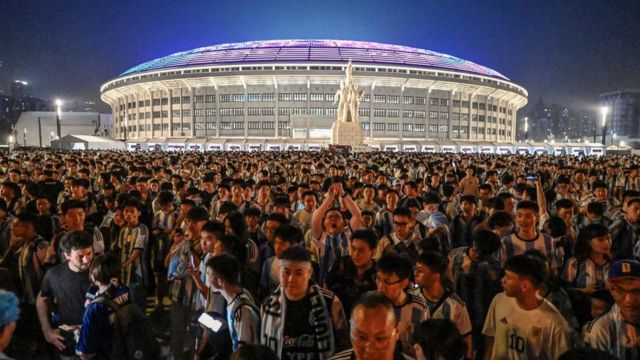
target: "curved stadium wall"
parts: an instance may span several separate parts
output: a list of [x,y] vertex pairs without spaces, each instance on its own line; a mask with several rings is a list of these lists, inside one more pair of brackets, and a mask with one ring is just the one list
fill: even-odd
[[410,143],[421,144],[446,141],[468,142],[510,142],[515,140],[517,110],[527,104],[527,91],[498,72],[465,60],[427,50],[379,43],[331,40],[273,40],[211,46],[178,53],[144,63],[130,69],[101,86],[101,99],[112,107],[115,137],[135,143],[153,145],[171,143],[178,147],[191,143],[202,147],[228,149],[220,144],[238,143],[238,149],[246,150],[247,144],[253,144],[252,149],[266,149],[270,143],[280,146],[295,144],[299,148],[328,145],[336,110],[334,96],[350,59],[353,63],[353,74],[360,88],[366,91],[358,109],[367,144],[378,146],[382,143]]

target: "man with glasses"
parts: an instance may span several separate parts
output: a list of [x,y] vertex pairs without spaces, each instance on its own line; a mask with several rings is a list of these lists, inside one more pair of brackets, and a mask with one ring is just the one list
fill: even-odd
[[399,336],[398,327],[398,320],[395,314],[393,305],[389,299],[383,295],[377,292],[370,292],[364,294],[358,301],[351,314],[350,329],[350,335],[353,348],[337,354],[329,360],[400,360],[409,358],[398,351],[396,345]]
[[393,217],[394,231],[390,234],[382,237],[379,242],[376,251],[374,255],[374,259],[379,259],[384,253],[395,252],[405,255],[411,260],[411,263],[415,263],[419,250],[419,240],[416,236],[412,225],[413,223],[412,212],[407,208],[397,208],[393,213]]
[[609,312],[595,319],[588,325],[584,340],[589,345],[594,348],[608,352],[622,360],[640,358],[640,262],[633,260],[621,260],[614,263],[608,272],[608,286],[615,301],[614,305]]
[[398,325],[399,339],[402,351],[408,354],[413,354],[413,350],[411,342],[413,331],[421,322],[429,318],[429,309],[423,299],[408,293],[405,289],[409,286],[410,280],[413,271],[413,267],[408,257],[392,252],[383,255],[377,263],[376,283],[378,291],[386,297],[392,302]]

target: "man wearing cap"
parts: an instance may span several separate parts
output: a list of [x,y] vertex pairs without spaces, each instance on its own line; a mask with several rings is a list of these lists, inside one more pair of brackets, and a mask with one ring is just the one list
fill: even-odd
[[12,360],[3,352],[8,346],[10,342],[16,326],[16,322],[18,319],[20,311],[18,298],[13,293],[4,290],[0,290],[0,360]]
[[485,348],[485,359],[556,359],[570,348],[569,339],[569,326],[560,313],[549,301],[539,296],[537,292],[540,287],[546,280],[547,272],[545,265],[537,260],[521,255],[516,255],[507,260],[505,266],[505,275],[502,281],[505,291],[494,298],[489,309],[482,332],[487,337],[487,344]]
[[585,343],[594,348],[608,352],[621,360],[634,359],[640,358],[640,262],[633,260],[621,260],[614,263],[609,270],[607,284],[615,303],[609,312],[595,319],[586,326]]

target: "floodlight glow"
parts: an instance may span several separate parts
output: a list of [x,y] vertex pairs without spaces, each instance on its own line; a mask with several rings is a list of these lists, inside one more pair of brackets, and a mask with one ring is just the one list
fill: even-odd
[[603,106],[599,108],[602,115],[602,125],[603,127],[606,126],[606,117],[609,111],[609,107],[607,106]]

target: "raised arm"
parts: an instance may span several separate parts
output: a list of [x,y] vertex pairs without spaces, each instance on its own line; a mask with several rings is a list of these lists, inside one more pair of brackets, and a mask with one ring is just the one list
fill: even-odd
[[334,187],[335,186],[331,185],[328,190],[326,194],[325,198],[322,203],[313,213],[311,223],[311,227],[312,235],[313,239],[319,239],[322,234],[323,230],[323,221],[325,213],[333,206],[335,200]]

